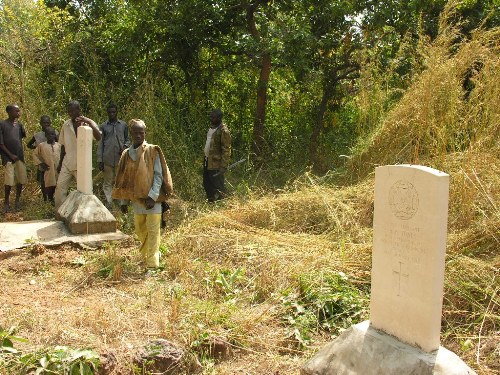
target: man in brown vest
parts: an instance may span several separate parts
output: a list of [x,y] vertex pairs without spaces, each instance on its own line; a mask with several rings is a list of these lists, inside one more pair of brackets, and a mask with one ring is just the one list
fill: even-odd
[[[147,270],[153,270],[159,267],[160,226],[162,214],[161,204],[173,193],[171,175],[160,146],[149,144],[145,141],[146,125],[142,120],[134,119],[129,122],[133,145],[125,150],[122,154],[118,166],[116,179],[111,198],[131,201],[134,211],[134,221],[136,233],[141,242],[140,251]],[[126,206],[122,204],[122,211],[126,211]]]

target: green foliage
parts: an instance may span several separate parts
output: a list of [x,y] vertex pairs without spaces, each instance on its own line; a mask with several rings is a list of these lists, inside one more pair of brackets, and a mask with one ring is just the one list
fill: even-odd
[[0,353],[8,353],[15,354],[19,352],[14,347],[14,342],[23,342],[25,343],[29,341],[19,336],[14,335],[15,331],[15,327],[11,327],[6,331],[0,326]]
[[51,374],[66,375],[91,375],[96,374],[100,363],[99,355],[91,350],[83,349],[73,349],[63,346],[57,346],[52,349],[47,349],[34,352],[24,353],[14,347],[14,342],[28,343],[28,340],[14,335],[15,328],[11,327],[7,332],[0,327],[0,367],[4,368],[17,374],[24,374],[47,375]]
[[57,346],[52,350],[46,352],[43,356],[38,359],[35,374],[47,374],[80,375],[91,375],[96,373],[99,365],[99,355],[90,350],[73,349],[63,346]]
[[97,275],[105,279],[110,280],[117,281],[121,280],[124,270],[129,270],[132,266],[128,259],[119,254],[116,243],[111,242],[104,245],[103,253],[95,259],[95,265],[93,266],[97,268]]
[[237,285],[243,281],[245,277],[245,269],[242,267],[238,267],[235,271],[227,270],[223,270],[217,275],[215,280],[215,284],[219,286],[226,296],[234,296],[241,292]]
[[[348,154],[360,135],[365,135],[375,128],[386,110],[398,102],[402,94],[422,68],[422,58],[415,48],[427,38],[436,36],[440,26],[439,16],[445,5],[445,0],[371,2],[365,1],[293,1],[247,3],[234,0],[149,1],[97,0],[78,2],[59,0],[36,2],[25,0],[5,0],[0,11],[0,78],[5,102],[19,102],[23,111],[22,119],[30,135],[37,130],[39,115],[50,114],[57,129],[66,117],[65,105],[69,99],[77,99],[83,104],[84,114],[100,122],[106,118],[105,107],[111,101],[118,105],[120,119],[143,118],[148,126],[147,141],[161,145],[172,171],[176,192],[182,198],[203,201],[200,178],[209,109],[221,107],[233,137],[234,160],[251,156],[254,134],[256,100],[262,56],[270,53],[272,70],[267,88],[264,128],[264,163],[261,170],[238,176],[248,182],[281,185],[313,162],[321,173],[341,165],[338,155]],[[496,0],[480,1],[469,0],[450,4],[454,9],[452,21],[467,20],[466,32],[484,21],[484,28],[498,24],[498,5]],[[257,35],[250,30],[247,23],[249,14],[254,14]]]
[[284,321],[289,327],[289,338],[295,339],[300,347],[308,346],[311,339],[311,331],[325,331],[336,335],[341,331],[362,320],[367,311],[368,291],[360,289],[353,284],[343,272],[323,272],[301,275],[298,279],[298,288],[296,292],[288,291],[282,294],[281,300],[286,310]]

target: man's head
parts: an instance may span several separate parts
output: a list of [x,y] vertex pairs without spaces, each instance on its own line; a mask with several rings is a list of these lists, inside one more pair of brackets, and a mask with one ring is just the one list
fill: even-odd
[[6,111],[10,120],[15,120],[19,118],[21,112],[19,107],[15,104],[10,104],[6,106]]
[[45,134],[47,141],[47,143],[52,144],[53,144],[56,138],[56,132],[53,128],[49,126],[50,127],[45,128]]
[[67,106],[67,111],[70,118],[74,121],[75,119],[81,115],[81,109],[80,104],[78,101],[74,100],[72,101],[70,101]]
[[222,121],[223,114],[221,110],[219,109],[215,109],[211,112],[210,116],[210,120],[213,127],[216,127],[220,125]]
[[51,125],[51,120],[49,116],[47,115],[42,115],[40,119],[40,123],[42,130],[43,131],[45,132],[47,128],[49,128]]
[[114,122],[117,120],[117,106],[113,103],[112,103],[107,106],[107,112],[109,121]]
[[133,147],[136,148],[138,147],[144,142],[145,138],[146,130],[146,126],[143,120],[137,119],[133,119],[129,121],[129,124],[131,132],[131,136],[133,143]]

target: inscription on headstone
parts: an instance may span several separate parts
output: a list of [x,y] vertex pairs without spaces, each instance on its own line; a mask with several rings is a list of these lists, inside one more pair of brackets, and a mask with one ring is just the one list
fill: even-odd
[[429,351],[438,350],[440,343],[439,337],[440,331],[444,275],[444,265],[446,241],[449,179],[449,175],[428,167],[405,165],[377,167],[375,177],[374,244],[372,263],[372,291],[370,319],[372,326],[395,336],[403,341]]

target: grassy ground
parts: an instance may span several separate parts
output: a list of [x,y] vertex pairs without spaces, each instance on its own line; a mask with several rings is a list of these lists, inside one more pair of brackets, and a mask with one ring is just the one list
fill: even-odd
[[[133,239],[96,249],[84,249],[69,245],[48,249],[36,244],[19,255],[0,261],[0,325],[5,329],[15,327],[16,334],[30,341],[15,344],[23,353],[58,345],[114,352],[119,359],[118,374],[132,373],[131,356],[138,347],[153,338],[167,338],[199,356],[206,374],[298,374],[301,365],[343,329],[368,317],[372,237],[374,166],[401,163],[424,164],[450,173],[450,199],[444,299],[441,335],[442,344],[456,353],[481,375],[500,374],[500,208],[500,156],[499,29],[474,32],[469,39],[458,37],[451,28],[439,36],[432,46],[422,45],[423,71],[399,102],[361,141],[347,164],[342,188],[305,173],[286,189],[257,196],[250,190],[216,206],[173,200],[169,224],[162,241],[164,270],[153,277],[144,277],[135,252],[136,244]],[[23,220],[48,217],[51,208],[37,203],[37,187],[31,184],[27,188],[24,214],[9,214],[2,220]],[[217,336],[232,348],[232,356],[219,362],[199,352],[204,343]],[[121,230],[131,233],[131,217],[120,217]]]
[[[323,186],[307,175],[301,183],[287,191],[245,200],[233,199],[217,206],[193,205],[177,200],[173,202],[170,220],[162,242],[164,270],[155,276],[145,277],[139,265],[133,239],[95,249],[84,249],[71,245],[49,248],[34,244],[20,255],[1,260],[0,323],[4,328],[16,326],[16,334],[30,341],[15,345],[25,352],[61,345],[77,348],[91,348],[98,352],[113,351],[119,359],[120,365],[116,373],[132,372],[131,356],[138,347],[153,338],[166,338],[199,355],[205,374],[297,374],[301,365],[318,349],[345,328],[368,317],[371,254],[373,183],[370,179],[359,185],[341,188]],[[443,344],[465,359],[480,375],[500,372],[498,273],[500,258],[497,251],[484,250],[484,245],[493,239],[478,232],[452,231],[449,237],[442,333]],[[219,362],[198,353],[197,346],[212,337],[221,337],[233,349],[230,358]],[[51,208],[36,203],[37,197],[30,197],[25,210],[45,217]],[[121,217],[123,230],[130,230],[130,217]],[[23,215],[7,215],[6,220],[21,220]],[[473,250],[482,237],[484,251]]]

